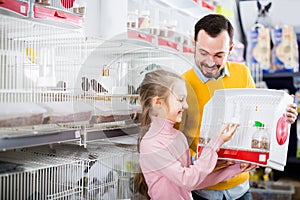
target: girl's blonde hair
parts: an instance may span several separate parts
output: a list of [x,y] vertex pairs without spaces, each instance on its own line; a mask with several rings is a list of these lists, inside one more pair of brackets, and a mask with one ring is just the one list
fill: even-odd
[[[148,72],[145,76],[140,86],[139,98],[142,110],[141,117],[141,130],[139,134],[138,143],[137,141],[138,152],[140,152],[140,143],[143,137],[148,130],[151,123],[151,117],[155,112],[152,105],[152,100],[154,97],[158,97],[166,102],[170,94],[173,89],[174,82],[178,80],[184,80],[180,76],[172,72],[160,69],[154,71]],[[148,192],[148,188],[144,176],[139,168],[139,172],[135,174],[134,180],[135,190],[149,199]]]

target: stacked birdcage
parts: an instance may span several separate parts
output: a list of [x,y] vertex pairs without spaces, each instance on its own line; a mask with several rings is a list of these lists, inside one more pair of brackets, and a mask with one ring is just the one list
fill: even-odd
[[[129,181],[132,178],[137,162],[134,154],[135,150],[109,144],[96,143],[87,149],[73,144],[35,147],[0,153],[0,164],[1,168],[0,175],[0,199],[13,199],[17,200],[22,199],[82,199],[104,199],[111,200],[116,199],[118,186],[118,181],[119,177],[127,176]],[[125,186],[132,189],[134,186],[129,183]]]

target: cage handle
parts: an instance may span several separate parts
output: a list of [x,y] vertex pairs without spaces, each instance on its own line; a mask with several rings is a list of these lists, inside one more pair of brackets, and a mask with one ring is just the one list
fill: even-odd
[[54,16],[60,18],[66,18],[66,16],[61,12],[55,11]]

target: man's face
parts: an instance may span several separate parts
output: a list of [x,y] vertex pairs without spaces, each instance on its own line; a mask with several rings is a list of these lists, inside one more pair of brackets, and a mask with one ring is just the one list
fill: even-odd
[[205,77],[210,78],[218,78],[220,75],[225,66],[227,59],[232,47],[230,44],[230,39],[228,33],[225,31],[221,32],[218,36],[214,38],[208,35],[204,30],[200,30],[198,34],[197,41],[195,41],[195,61],[198,68],[199,68]]

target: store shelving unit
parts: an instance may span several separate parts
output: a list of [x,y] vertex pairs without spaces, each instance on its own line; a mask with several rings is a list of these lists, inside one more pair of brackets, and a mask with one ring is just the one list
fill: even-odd
[[[191,44],[191,38],[185,33],[178,31],[173,31],[173,39],[151,33],[151,29],[128,29],[127,32],[109,40],[97,37],[91,38],[85,37],[82,27],[86,16],[73,12],[72,6],[63,7],[62,3],[75,1],[67,1],[53,0],[50,5],[42,5],[32,0],[7,0],[4,4],[0,4],[0,103],[34,103],[39,104],[48,103],[70,103],[79,101],[92,107],[92,114],[96,113],[97,103],[101,102],[107,110],[115,107],[115,102],[124,103],[133,110],[138,107],[137,94],[139,83],[146,72],[158,68],[168,68],[180,74],[192,65],[193,51]],[[110,196],[105,199],[115,199],[117,184],[117,176],[128,176],[132,178],[132,174],[136,168],[137,157],[134,157],[136,144],[128,144],[121,146],[110,141],[111,138],[136,136],[139,131],[139,124],[128,116],[129,118],[114,122],[90,123],[90,121],[77,121],[65,123],[41,124],[24,126],[0,127],[0,161],[2,166],[13,167],[10,171],[0,173],[0,199],[7,199],[65,199],[76,198],[94,199],[99,198],[110,190]],[[203,7],[197,2],[190,0],[170,1],[154,0],[177,13],[184,4],[184,15],[193,19],[210,11]],[[94,168],[105,177],[109,179],[96,182],[93,172]],[[115,75],[120,75],[119,70],[122,66],[129,67],[119,80],[114,79]],[[113,171],[114,175],[109,178],[105,166]],[[33,186],[26,186],[32,184],[21,184],[23,180],[27,183],[34,182]],[[107,164],[95,167],[91,167],[95,163]],[[10,185],[14,185],[19,192],[14,192]],[[128,84],[132,89],[126,91]],[[176,36],[182,39],[176,41]],[[45,181],[40,178],[48,177]],[[124,82],[124,74],[127,79]],[[82,157],[78,153],[84,153]]]
[[84,12],[80,13],[74,12],[73,5],[75,1],[69,1],[51,0],[47,1],[43,0],[44,1],[26,0],[10,0],[1,2],[0,7],[0,13],[1,13],[18,17],[27,18],[27,20],[37,21],[48,24],[53,24],[56,26],[75,28],[82,28],[84,21]]
[[[1,22],[1,28],[3,32],[8,32],[4,36],[1,48],[1,54],[5,54],[10,62],[2,60],[2,69],[7,65],[11,65],[16,68],[20,68],[24,67],[24,71],[18,73],[12,69],[2,74],[1,91],[0,99],[4,102],[11,102],[9,101],[22,102],[29,97],[34,101],[40,102],[47,101],[60,101],[63,95],[65,99],[79,98],[83,98],[90,102],[99,99],[122,99],[135,100],[138,94],[97,93],[91,90],[82,93],[81,89],[81,75],[93,76],[97,74],[96,78],[101,78],[102,70],[104,65],[110,69],[111,73],[115,73],[120,62],[124,62],[133,63],[135,69],[128,71],[131,80],[134,72],[141,76],[145,71],[151,70],[152,64],[156,64],[161,67],[167,67],[175,69],[178,73],[182,73],[186,68],[191,66],[190,58],[185,56],[183,49],[179,49],[179,45],[164,38],[149,34],[149,38],[153,38],[154,41],[144,40],[145,31],[137,30],[128,30],[128,34],[115,39],[115,41],[104,41],[96,39],[92,40],[85,38],[80,29],[61,28],[60,23],[56,28],[51,22],[49,26],[45,21],[36,21],[3,15]],[[112,128],[110,124],[104,124],[101,128],[97,127],[87,127],[86,125],[69,128],[58,124],[45,127],[42,126],[6,128],[1,130],[1,141],[0,149],[7,150],[22,147],[36,146],[42,144],[72,141],[76,141],[80,144],[93,140],[116,136],[125,135],[124,132],[133,133],[137,133],[138,124],[130,124],[117,124]],[[54,49],[55,55],[50,51],[46,51],[50,59],[55,59],[55,77],[57,81],[62,80],[67,83],[66,88],[53,87],[43,88],[37,86],[35,81],[39,72],[41,55],[44,52],[43,47]],[[17,57],[16,61],[11,61],[10,52],[14,52]],[[140,79],[133,81],[136,88]],[[135,34],[132,38],[131,31]],[[15,77],[19,77],[18,81]]]
[[288,90],[290,94],[295,94],[296,90],[296,89],[293,82],[293,77],[300,76],[300,73],[284,72],[280,73],[264,74],[263,77],[263,81],[265,81],[269,88],[274,89],[286,89]]
[[212,1],[181,0],[142,0],[144,1],[128,0],[128,12],[130,15],[130,20],[132,20],[135,14],[135,18],[141,18],[140,14],[144,11],[149,11],[149,24],[145,25],[147,27],[139,27],[139,22],[137,19],[134,27],[128,27],[128,38],[142,40],[163,48],[168,48],[180,52],[193,54],[194,50],[192,46],[193,26],[198,19],[207,14],[215,12],[215,7],[212,3]]

